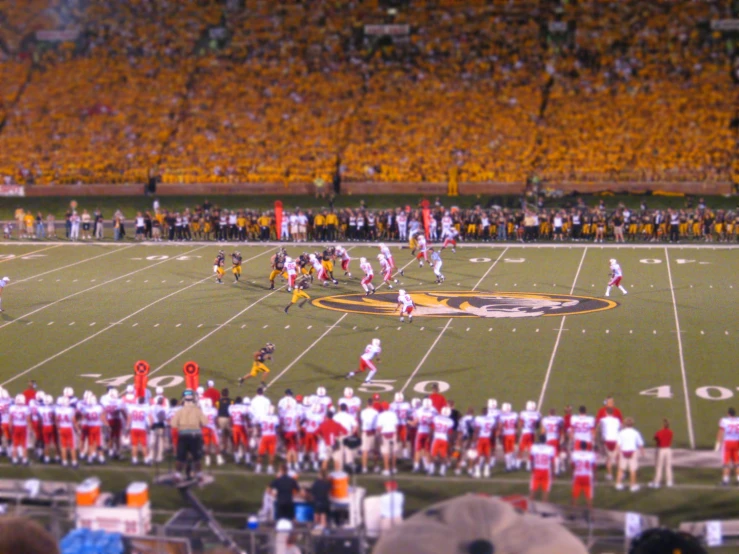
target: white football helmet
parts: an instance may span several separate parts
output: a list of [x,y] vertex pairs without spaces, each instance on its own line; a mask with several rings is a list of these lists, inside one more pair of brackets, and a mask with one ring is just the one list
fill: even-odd
[[52,406],[54,403],[54,399],[52,395],[48,394],[46,394],[44,399],[46,407],[47,406]]
[[246,406],[250,406],[251,404],[251,399],[247,397],[244,397],[242,400],[242,404]]
[[65,387],[63,390],[63,396],[70,398],[75,395],[72,387]]
[[200,386],[196,389],[196,393],[198,396],[202,396],[205,391],[205,389],[201,386]]
[[87,403],[92,406],[97,405],[98,401],[97,397],[93,394],[92,393],[88,396]]
[[306,396],[303,398],[302,405],[305,407],[310,407],[312,404],[312,400],[310,396]]
[[22,394],[18,394],[15,398],[15,404],[18,405],[25,405],[26,403],[26,399],[24,395]]
[[87,403],[89,403],[89,399],[91,395],[92,397],[92,392],[88,390],[85,390],[83,394],[83,401]]
[[36,398],[42,401],[43,402],[46,396],[46,393],[43,391],[37,391],[36,394]]
[[119,398],[119,394],[117,390],[118,389],[111,389],[108,393],[109,398],[112,400],[116,400]]
[[346,387],[344,390],[344,396],[347,398],[351,398],[354,396],[354,392],[352,388],[350,387]]
[[386,247],[385,243],[381,243],[378,245],[380,249],[385,249]]
[[610,259],[609,261],[610,265],[615,265],[617,262],[617,260],[615,259]]
[[213,407],[212,399],[208,398],[202,398],[201,403],[202,409],[209,409]]
[[285,262],[288,263],[293,261],[292,257],[287,256],[285,259]]
[[323,397],[326,395],[326,391],[325,387],[319,386],[317,389],[316,393],[318,397]]
[[367,262],[367,259],[364,257],[360,257],[360,263],[363,264]]
[[398,295],[405,295],[406,293],[405,289],[399,289],[398,293],[400,294]]
[[377,259],[380,261],[384,261],[385,260],[385,256],[381,253],[377,255]]
[[65,396],[63,396],[59,398],[57,402],[60,407],[65,407],[69,406],[69,398]]
[[536,403],[533,401],[528,401],[526,404],[526,410],[529,411],[535,411],[536,409]]
[[447,406],[446,406],[441,409],[441,415],[447,417],[449,417],[451,414],[451,408],[450,408]]
[[132,394],[135,392],[134,387],[133,385],[127,385],[125,391],[128,394]]
[[502,406],[502,412],[507,413],[511,412],[511,404],[509,403],[503,403]]
[[157,388],[156,386],[155,393],[157,395],[162,395],[164,394],[164,390],[163,387],[159,386]]
[[421,405],[421,399],[417,398],[413,398],[412,400],[411,398],[411,408],[414,409],[418,409]]
[[424,398],[421,404],[423,408],[428,409],[434,407],[430,398]]
[[394,397],[395,402],[396,402],[400,403],[404,401],[404,396],[402,392],[397,392]]
[[381,340],[378,338],[373,338],[372,341],[372,345],[376,347],[379,347],[381,344]]
[[487,404],[487,408],[490,409],[497,409],[498,403],[496,399],[488,399]]

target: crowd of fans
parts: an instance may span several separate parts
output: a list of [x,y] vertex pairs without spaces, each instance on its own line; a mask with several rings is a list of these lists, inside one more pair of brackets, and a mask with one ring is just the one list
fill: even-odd
[[[343,179],[391,182],[523,182],[532,178],[583,183],[618,181],[728,181],[739,176],[735,136],[730,125],[737,102],[725,40],[707,27],[709,20],[734,16],[726,2],[611,2],[589,1],[518,4],[509,2],[413,2],[392,16],[376,2],[231,2],[235,7],[209,0],[162,3],[143,0],[131,3],[93,2],[24,3],[24,11],[12,2],[0,3],[0,59],[4,77],[0,87],[0,114],[5,122],[0,137],[0,173],[22,184],[140,182],[155,173],[168,183],[219,182],[308,182],[340,174]],[[77,43],[33,51],[33,70],[19,96],[31,64],[14,46],[25,32],[44,27],[83,30]],[[406,40],[378,41],[363,37],[363,25],[379,23],[409,24],[412,30]],[[554,19],[574,23],[576,30],[563,38],[546,29]]]

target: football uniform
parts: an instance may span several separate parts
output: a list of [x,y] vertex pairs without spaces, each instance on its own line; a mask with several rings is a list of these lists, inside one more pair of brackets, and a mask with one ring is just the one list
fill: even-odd
[[231,420],[231,432],[234,449],[238,449],[239,446],[243,446],[245,449],[248,448],[248,439],[247,428],[249,408],[243,404],[231,404],[228,408],[229,416]]
[[367,261],[360,265],[361,268],[365,275],[361,280],[361,284],[367,286],[372,282],[374,274],[373,269],[370,263]]
[[725,417],[720,420],[719,426],[723,431],[723,436],[722,453],[724,465],[739,465],[739,417]]
[[290,290],[294,288],[298,270],[296,262],[292,260],[285,263],[285,269],[287,273],[288,279],[288,289]]
[[208,422],[206,427],[202,427],[203,445],[206,450],[211,446],[218,447],[219,443],[219,436],[217,426],[218,409],[212,406],[207,408],[202,409],[203,413],[206,417]]
[[596,463],[596,456],[594,452],[590,451],[574,451],[571,456],[571,461],[573,468],[573,474],[572,495],[573,499],[577,499],[581,494],[589,499],[593,499],[593,473]]
[[595,426],[595,420],[593,416],[581,414],[574,414],[570,420],[570,424],[573,441],[573,449],[578,450],[581,442],[586,442],[588,445],[588,450],[592,450],[593,434]]
[[331,398],[327,396],[316,396],[314,400],[314,404],[318,404],[320,406],[321,414],[325,416],[328,412],[333,406],[333,402]]
[[422,407],[417,410],[414,417],[417,422],[417,429],[416,436],[415,451],[428,451],[431,444],[430,438],[431,434],[431,428],[436,412],[433,408],[424,408]]
[[289,409],[280,418],[280,424],[285,447],[287,451],[297,451],[298,447],[299,433],[298,435],[300,419],[298,409]]
[[547,444],[555,449],[555,453],[558,455],[560,450],[562,434],[564,424],[562,416],[550,415],[542,418],[542,426],[546,435]]
[[373,359],[377,356],[379,356],[382,350],[380,346],[376,346],[372,344],[370,344],[365,347],[364,353],[360,356],[359,367],[358,371],[361,372],[368,370],[375,372],[378,370],[373,362]]
[[432,426],[433,428],[433,440],[431,450],[431,457],[433,458],[437,456],[446,459],[449,453],[448,448],[449,434],[455,424],[450,417],[438,415],[433,418]]
[[317,433],[320,426],[323,422],[325,418],[324,414],[319,414],[309,411],[305,416],[302,428],[303,430],[303,447],[305,452],[317,453],[318,447]]
[[268,454],[273,457],[276,451],[277,439],[277,430],[279,423],[279,419],[277,415],[266,415],[259,421],[259,425],[261,432],[261,437],[258,449],[258,455],[261,456]]
[[145,404],[133,404],[128,407],[128,412],[130,420],[130,443],[132,448],[138,446],[143,447],[147,447],[147,435],[149,427],[150,411],[150,406]]
[[0,427],[2,431],[2,436],[9,445],[11,440],[10,429],[10,422],[9,409],[13,401],[9,398],[7,399],[0,399]]
[[349,264],[351,259],[347,251],[344,247],[340,246],[335,246],[335,253],[336,257],[340,259],[341,267],[344,272],[349,272]]
[[513,453],[515,449],[518,415],[516,412],[500,413],[498,423],[500,430],[499,434],[501,435],[503,448],[505,454],[509,454]]
[[28,406],[18,405],[11,405],[9,409],[10,423],[12,431],[12,445],[14,449],[20,447],[26,448],[28,441],[28,420],[30,413]]
[[358,417],[359,413],[361,409],[361,398],[353,396],[349,398],[344,397],[339,400],[338,403],[339,406],[346,405],[347,407],[347,412],[354,417]]
[[551,487],[551,480],[552,462],[556,454],[555,450],[552,446],[545,444],[535,444],[531,446],[530,453],[533,464],[533,469],[530,484],[530,491],[535,492],[540,489],[545,492],[549,492]]
[[493,445],[492,440],[496,425],[497,424],[496,417],[492,415],[480,415],[475,417],[473,425],[477,432],[477,440],[476,449],[479,456],[489,458],[493,455]]
[[401,308],[401,316],[407,315],[411,317],[415,307],[413,300],[410,294],[406,293],[398,295],[398,303]]
[[256,377],[260,373],[269,373],[270,371],[268,367],[264,363],[270,354],[264,347],[254,354],[254,361],[250,373],[250,377]]
[[384,245],[380,247],[381,255],[382,253],[389,264],[391,269],[391,270],[396,268],[396,267],[393,256],[389,248],[385,245]]
[[611,272],[611,278],[607,286],[616,286],[616,287],[620,286],[623,274],[620,265],[616,263],[617,264],[611,264],[610,268]]
[[102,445],[102,431],[103,419],[105,415],[103,407],[98,404],[94,405],[88,406],[84,414],[87,425],[88,431],[87,437],[89,446],[95,448],[100,448]]
[[375,450],[377,445],[376,430],[377,425],[378,411],[371,406],[364,409],[360,412],[360,418],[362,434],[361,439],[361,448],[362,452],[366,452]]
[[237,278],[241,276],[242,272],[242,263],[243,257],[239,254],[232,254],[232,271],[233,275]]
[[69,406],[57,406],[55,410],[55,421],[58,432],[60,449],[72,449],[76,448],[76,442],[74,432],[75,410]]
[[402,402],[392,402],[388,409],[396,414],[398,420],[397,435],[398,441],[404,443],[408,438],[407,429],[408,431],[408,422],[411,412],[411,407],[409,402],[404,401]]
[[40,419],[42,432],[41,437],[44,446],[51,445],[56,443],[55,420],[54,407],[45,405],[37,407],[37,412]]
[[380,270],[382,274],[384,283],[389,283],[392,279],[392,266],[390,261],[386,258],[380,260]]
[[525,410],[520,413],[519,417],[521,424],[521,433],[519,441],[519,452],[525,452],[529,450],[534,443],[535,436],[537,431],[538,425],[541,419],[541,415],[539,412]]

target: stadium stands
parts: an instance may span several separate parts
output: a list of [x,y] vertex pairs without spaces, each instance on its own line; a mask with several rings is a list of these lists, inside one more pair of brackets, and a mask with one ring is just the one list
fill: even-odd
[[[127,3],[109,1],[68,4],[61,0],[45,10],[46,3],[32,2],[22,9],[12,2],[0,1],[0,58],[4,77],[0,87],[0,173],[20,183],[54,184],[143,182],[154,171],[167,183],[307,182],[330,178],[339,167],[345,180],[391,182],[472,182],[522,183],[535,176],[553,184],[563,181],[602,188],[608,182],[727,181],[739,175],[736,132],[729,127],[739,95],[729,75],[731,60],[721,36],[703,28],[709,19],[731,16],[720,2],[578,1],[558,2],[418,1],[391,17],[376,2],[246,2],[244,7],[229,12],[220,2],[180,0],[163,4],[143,0]],[[406,41],[375,43],[362,38],[362,25],[369,23],[410,24],[411,32]],[[28,44],[27,33],[39,28],[84,29],[81,40],[53,47]],[[545,31],[552,19],[575,22],[578,31],[566,40]]]

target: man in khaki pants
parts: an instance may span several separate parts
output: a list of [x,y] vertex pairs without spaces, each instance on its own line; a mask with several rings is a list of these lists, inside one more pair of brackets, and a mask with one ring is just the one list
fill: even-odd
[[673,433],[670,427],[668,419],[663,419],[663,428],[655,433],[654,438],[656,445],[656,461],[654,481],[649,484],[650,488],[659,488],[662,477],[664,471],[666,479],[666,487],[673,487],[672,458],[672,454],[671,445],[673,437]]

